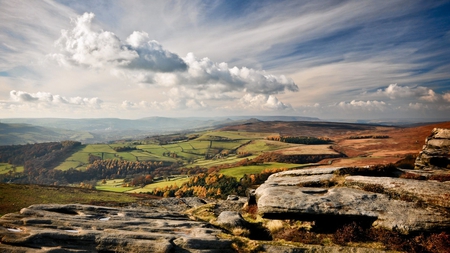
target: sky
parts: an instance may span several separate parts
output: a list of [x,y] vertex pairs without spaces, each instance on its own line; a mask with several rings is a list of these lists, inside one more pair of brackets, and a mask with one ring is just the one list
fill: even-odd
[[184,1],[106,0],[73,1],[69,0],[0,0],[0,118],[46,117],[63,118],[121,118],[134,119],[153,116],[174,117],[212,117],[258,115],[265,116],[278,115],[315,117],[326,120],[389,119],[450,120],[450,1],[392,0],[388,1],[360,0],[247,1],[235,0]]

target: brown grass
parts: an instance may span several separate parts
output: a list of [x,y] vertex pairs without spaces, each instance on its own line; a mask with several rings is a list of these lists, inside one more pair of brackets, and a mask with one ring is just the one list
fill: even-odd
[[72,187],[50,186],[29,185],[11,184],[0,184],[0,215],[19,211],[23,208],[35,204],[49,204],[53,203],[58,204],[65,204],[72,203],[89,204],[111,206],[120,206],[135,202],[145,197],[149,199],[149,195],[137,197],[128,194],[91,190]]

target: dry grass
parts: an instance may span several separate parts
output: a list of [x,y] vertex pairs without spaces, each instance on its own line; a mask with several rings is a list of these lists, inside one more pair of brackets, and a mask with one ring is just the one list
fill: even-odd
[[236,228],[233,228],[231,232],[232,234],[236,236],[247,237],[250,235],[250,230],[243,228],[239,228],[240,227]]
[[283,229],[284,225],[283,221],[279,220],[269,220],[265,225],[268,230],[273,234],[276,233],[282,229]]

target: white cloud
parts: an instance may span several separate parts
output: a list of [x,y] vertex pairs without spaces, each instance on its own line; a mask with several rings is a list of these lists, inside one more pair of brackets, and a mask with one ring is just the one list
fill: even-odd
[[406,86],[402,86],[395,84],[390,84],[387,88],[383,89],[378,89],[377,94],[385,95],[394,100],[405,99],[407,100],[410,99],[416,100],[417,99],[430,103],[450,102],[450,93],[438,94],[433,90],[429,88],[421,86],[412,86],[414,87]]
[[[48,115],[57,110],[56,105],[69,111],[79,108],[79,117],[95,112],[102,117],[144,117],[152,113],[178,116],[177,111],[195,109],[191,114],[247,114],[253,112],[269,113],[278,109],[284,113],[301,114],[307,110],[308,116],[342,118],[372,117],[378,111],[382,117],[418,117],[421,111],[426,117],[438,109],[442,118],[449,118],[445,110],[450,104],[450,93],[445,81],[449,79],[448,49],[439,38],[449,34],[448,28],[438,26],[428,29],[432,20],[420,14],[437,7],[442,3],[390,1],[381,3],[352,1],[272,1],[267,2],[249,1],[236,12],[235,4],[227,1],[163,1],[121,0],[108,3],[46,0],[30,1],[0,1],[0,102],[5,110],[0,114],[15,118],[19,110],[32,117],[44,115],[38,108],[48,107]],[[96,96],[106,100],[102,104],[92,99]],[[420,105],[428,108],[420,111],[413,110]],[[11,95],[10,90],[28,91]],[[83,114],[81,107],[92,109]],[[291,105],[295,110],[282,109]],[[71,113],[61,114],[66,117],[72,117]],[[127,114],[119,113],[127,108]],[[94,109],[97,104],[101,110]],[[375,104],[382,101],[387,104]]]
[[107,31],[95,31],[91,25],[94,17],[94,13],[85,13],[72,21],[74,25],[73,29],[69,30],[62,30],[61,37],[54,43],[61,48],[61,55],[56,56],[60,61],[69,62],[73,64],[83,65],[96,68],[111,67],[124,67],[166,72],[186,69],[185,63],[175,54],[163,49],[161,45],[157,42],[148,40],[148,34],[140,32],[134,32],[127,40],[128,44],[123,43],[114,33]]
[[279,99],[272,95],[264,95],[262,94],[254,95],[247,93],[239,100],[238,106],[244,109],[258,110],[269,111],[273,111],[292,110],[292,106],[288,104],[286,104],[278,100]]
[[344,101],[339,103],[338,106],[344,109],[360,109],[364,111],[371,111],[375,110],[377,111],[381,111],[385,110],[387,105],[384,101],[375,101],[377,100],[371,101],[359,101],[353,100],[350,102],[344,102]]
[[192,90],[202,91],[204,97],[214,97],[213,93],[220,93],[238,91],[256,94],[277,94],[286,91],[298,91],[298,87],[291,78],[282,75],[278,76],[269,74],[264,71],[244,67],[240,68],[236,67],[229,68],[227,63],[216,63],[207,58],[197,59],[193,53],[188,53],[186,57],[182,58],[175,54],[166,50],[156,41],[150,39],[148,33],[135,31],[123,43],[114,33],[107,31],[95,31],[92,26],[94,14],[86,13],[73,21],[75,27],[71,30],[63,30],[60,39],[55,43],[61,47],[61,54],[52,54],[47,57],[57,60],[62,66],[68,63],[96,68],[109,68],[112,74],[142,85],[151,84],[167,87],[186,85]]
[[450,102],[450,92],[448,92],[443,95],[443,99],[448,102]]
[[428,88],[421,86],[412,87],[408,86],[402,86],[395,84],[390,84],[387,88],[383,89],[379,89],[377,92],[385,95],[392,99],[413,97],[430,102],[435,102],[435,101],[439,100],[439,95],[437,94],[432,90]]
[[45,92],[29,93],[28,92],[12,90],[10,93],[10,99],[15,102],[22,103],[33,103],[39,106],[61,106],[65,105],[76,106],[86,106],[92,108],[100,108],[103,101],[96,97],[92,98],[72,97],[67,98],[59,95],[53,95],[50,93]]

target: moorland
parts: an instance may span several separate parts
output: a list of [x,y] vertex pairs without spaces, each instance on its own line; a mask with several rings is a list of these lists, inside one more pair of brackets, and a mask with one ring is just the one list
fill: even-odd
[[[265,171],[296,168],[321,165],[346,166],[362,166],[395,163],[407,157],[415,157],[421,149],[425,139],[434,127],[450,128],[450,122],[438,123],[407,127],[312,121],[266,121],[252,120],[241,124],[237,124],[205,130],[149,136],[141,139],[125,139],[95,144],[87,144],[76,141],[47,142],[23,145],[0,145],[0,180],[4,183],[14,183],[61,186],[80,187],[106,191],[136,193],[151,193],[172,187],[179,188],[195,175],[217,173],[233,178],[238,182]],[[231,192],[221,189],[223,193],[215,197],[223,197],[227,194],[242,194],[245,190]],[[207,194],[211,198],[218,192],[213,193]]]
[[[19,145],[0,145],[0,186],[1,198],[0,215],[17,211],[32,204],[57,203],[63,204],[76,203],[115,206],[123,206],[145,200],[166,197],[175,197],[179,198],[196,197],[207,199],[226,199],[229,195],[247,196],[249,191],[264,183],[271,174],[282,171],[301,168],[313,168],[322,166],[347,167],[392,166],[403,169],[413,169],[415,158],[422,148],[425,140],[433,128],[450,128],[450,122],[444,122],[405,126],[395,126],[314,121],[264,121],[253,119],[243,121],[169,133],[150,135],[139,138],[127,138],[99,143],[87,143],[74,140],[56,141]],[[247,206],[248,213],[256,220],[256,211]],[[3,123],[11,129],[19,125]]]

